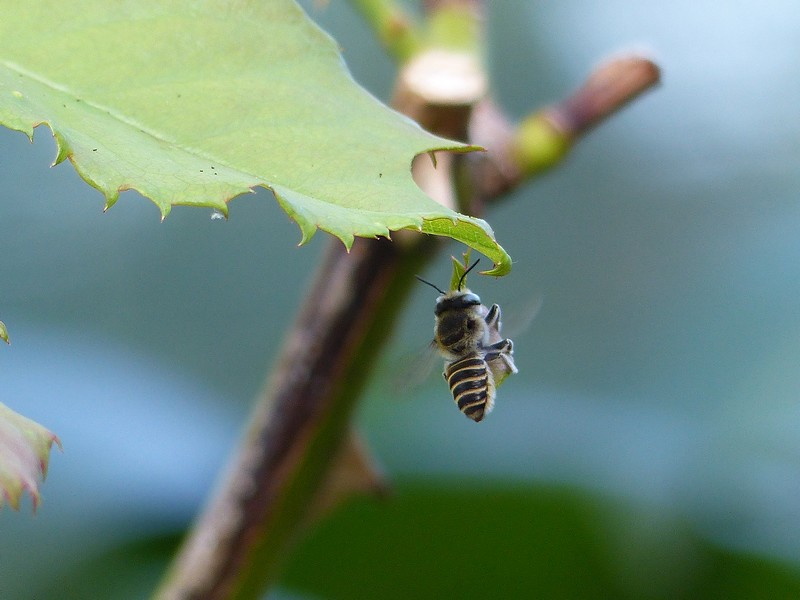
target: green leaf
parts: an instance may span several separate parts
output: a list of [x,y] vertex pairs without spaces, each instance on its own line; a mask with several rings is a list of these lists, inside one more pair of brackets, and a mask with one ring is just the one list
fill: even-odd
[[[616,503],[576,489],[533,486],[483,477],[480,482],[442,477],[435,483],[410,480],[396,485],[391,501],[379,505],[364,500],[351,503],[309,534],[291,558],[282,584],[303,596],[333,600],[375,597],[374,590],[380,590],[380,600],[416,600],[509,598],[574,599],[669,599],[738,600],[800,598],[800,576],[794,567],[759,555],[729,552],[706,541],[670,512],[655,520],[623,501]],[[453,565],[464,566],[471,557],[480,560],[469,572],[454,571]]]
[[15,412],[0,402],[0,507],[6,500],[13,508],[18,509],[23,494],[27,489],[33,500],[34,511],[40,500],[38,486],[40,478],[46,475],[51,447],[54,441],[60,446],[60,442],[54,434],[35,422]]
[[0,322],[0,340],[4,341],[5,343],[9,344],[10,342],[5,324],[1,321]]
[[282,207],[299,225],[304,243],[320,228],[338,237],[349,248],[355,236],[384,236],[402,227],[452,237],[487,255],[495,264],[492,275],[508,273],[511,261],[484,221],[455,213],[427,197],[414,183],[409,169],[413,156],[436,149],[467,151],[470,147],[426,133],[410,120],[387,108],[355,84],[342,61],[334,42],[311,22],[293,0],[189,0],[124,2],[39,0],[31,3],[0,0],[0,123],[32,136],[34,127],[44,123],[52,129],[58,148],[56,164],[69,159],[84,179],[104,194],[107,208],[116,203],[120,190],[135,189],[153,201],[165,217],[173,205],[207,206],[227,214],[227,201],[260,185],[272,189]]
[[465,273],[469,266],[471,252],[469,250],[462,254],[463,258],[463,262],[452,255],[451,260],[453,264],[453,271],[451,277],[450,290],[458,290],[463,288],[467,285]]

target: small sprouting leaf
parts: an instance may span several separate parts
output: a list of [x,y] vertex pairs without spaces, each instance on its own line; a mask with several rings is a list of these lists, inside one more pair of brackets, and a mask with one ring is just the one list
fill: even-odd
[[0,323],[0,339],[9,345],[10,341],[8,337],[7,329],[5,325],[1,320]]
[[471,250],[469,249],[462,254],[463,258],[463,262],[451,255],[451,260],[453,264],[453,270],[450,285],[450,290],[457,290],[461,287],[466,287],[466,278],[464,274],[469,266],[469,262],[471,254]]
[[50,451],[54,442],[60,446],[60,442],[54,434],[35,422],[11,410],[0,402],[0,508],[6,501],[15,509],[19,508],[21,498],[26,490],[31,496],[35,510],[40,500],[39,483],[47,473]]
[[34,127],[46,123],[57,141],[56,164],[69,159],[83,178],[104,195],[107,209],[115,203],[121,191],[135,189],[153,201],[165,217],[174,205],[208,206],[226,216],[228,201],[261,185],[272,190],[281,206],[299,225],[304,243],[320,228],[338,237],[349,248],[355,236],[376,237],[404,228],[455,238],[485,254],[496,264],[490,272],[498,276],[510,270],[511,262],[485,221],[456,213],[432,200],[415,185],[409,168],[414,155],[442,149],[465,151],[470,147],[426,133],[412,121],[386,107],[352,81],[334,41],[311,22],[294,0],[170,0],[143,0],[121,4],[104,0],[38,0],[34,2],[0,1],[0,123],[32,136]]

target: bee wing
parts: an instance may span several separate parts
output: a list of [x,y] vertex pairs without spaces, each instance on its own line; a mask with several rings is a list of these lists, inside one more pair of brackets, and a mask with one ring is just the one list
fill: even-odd
[[427,380],[436,367],[442,364],[442,360],[437,351],[436,343],[432,340],[426,347],[407,357],[398,361],[401,366],[393,374],[390,379],[393,390],[398,390],[401,397],[407,397]]
[[[494,327],[490,327],[488,344],[496,344],[505,339],[509,339],[526,330],[531,324],[542,307],[543,299],[541,295],[537,295],[521,310],[511,309],[512,316],[508,319],[510,325],[503,336],[501,318],[498,319]],[[513,350],[502,353],[486,361],[494,379],[495,388],[498,388],[508,376],[518,372],[514,361]]]
[[540,293],[519,304],[513,305],[506,311],[503,311],[505,325],[503,335],[499,335],[503,327],[503,323],[498,323],[497,332],[497,339],[490,340],[492,344],[505,337],[513,339],[527,330],[531,325],[543,306],[543,297]]

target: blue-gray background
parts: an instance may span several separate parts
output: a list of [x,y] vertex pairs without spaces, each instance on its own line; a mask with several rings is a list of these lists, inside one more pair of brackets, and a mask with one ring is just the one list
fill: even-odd
[[[568,2],[491,2],[490,63],[495,95],[515,119],[570,92],[604,56],[626,50],[644,51],[663,67],[663,84],[590,134],[558,170],[522,188],[488,216],[499,239],[516,262],[509,278],[470,282],[485,300],[503,305],[508,326],[541,301],[533,323],[514,337],[520,374],[503,385],[494,414],[478,427],[458,414],[438,376],[396,397],[392,372],[425,345],[432,329],[432,291],[420,285],[359,416],[364,432],[391,479],[436,485],[562,486],[645,516],[628,527],[637,541],[675,520],[717,547],[800,565],[800,117],[800,11],[793,2],[736,3],[717,0]],[[299,232],[265,191],[233,201],[228,222],[212,220],[208,210],[177,208],[163,224],[154,205],[129,192],[105,215],[101,197],[67,164],[48,169],[56,151],[48,130],[39,128],[33,146],[19,133],[0,129],[0,310],[14,344],[0,350],[0,400],[58,432],[66,451],[54,454],[38,516],[0,511],[0,597],[44,599],[56,580],[128,539],[177,531],[193,516],[232,447],[327,238],[322,232],[306,247],[296,248]],[[356,79],[383,100],[390,96],[393,68],[347,3],[334,1],[326,10],[307,9],[337,40]],[[444,285],[450,274],[444,255],[425,275]],[[134,575],[108,597],[142,597]],[[150,584],[162,563],[143,559],[141,581]]]

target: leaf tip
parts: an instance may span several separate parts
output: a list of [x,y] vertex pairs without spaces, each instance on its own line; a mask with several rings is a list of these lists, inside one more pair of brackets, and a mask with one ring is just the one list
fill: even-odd
[[66,160],[72,157],[72,150],[67,140],[62,135],[52,128],[52,125],[48,124],[48,125],[56,142],[57,152],[51,167],[54,167],[60,164]]
[[347,252],[349,253],[351,249],[355,239],[354,235],[349,235],[345,232],[338,232],[334,235],[339,238],[344,245]]
[[[63,445],[59,437],[55,434],[51,432],[48,432],[50,437],[49,444],[50,449],[54,443],[58,448],[59,452],[63,453]],[[45,459],[46,462],[49,458],[49,455]],[[45,467],[46,470],[46,464]]]
[[41,496],[38,490],[32,489],[27,489],[28,492],[31,498],[32,504],[32,511],[35,515],[36,513],[41,501]]
[[161,213],[160,222],[163,223],[169,215],[171,211],[172,207],[170,204],[159,204],[159,208]]
[[119,196],[117,193],[112,195],[107,195],[103,210],[104,213],[108,211],[117,201]]
[[316,226],[309,227],[305,227],[301,224],[298,223],[300,227],[301,231],[301,241],[296,245],[302,246],[308,243],[312,239],[316,232]]
[[485,271],[480,271],[480,274],[490,276],[500,277],[508,274],[512,268],[512,262],[510,258],[506,253],[501,258],[499,262],[495,263],[492,269]]
[[223,219],[227,221],[229,217],[229,208],[227,202],[220,203],[214,203],[211,216],[212,220],[219,220]]

